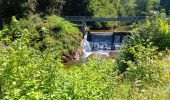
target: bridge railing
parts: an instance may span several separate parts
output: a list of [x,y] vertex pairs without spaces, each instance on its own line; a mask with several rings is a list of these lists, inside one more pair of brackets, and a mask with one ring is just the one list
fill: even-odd
[[136,16],[122,17],[113,18],[111,17],[104,17],[98,18],[100,17],[85,16],[65,16],[66,19],[72,21],[100,21],[98,22],[103,21],[137,21],[141,20],[146,19],[146,16]]

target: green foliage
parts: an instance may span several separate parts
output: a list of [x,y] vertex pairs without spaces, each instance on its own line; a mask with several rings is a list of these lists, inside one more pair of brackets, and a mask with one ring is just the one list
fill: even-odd
[[[1,36],[0,40],[2,45],[0,51],[0,93],[1,99],[20,99],[24,100],[31,99],[68,99],[72,100],[76,99],[80,100],[83,99],[87,100],[92,99],[102,100],[115,99],[137,99],[140,97],[157,99],[159,97],[168,98],[168,94],[169,82],[168,80],[170,76],[169,71],[161,69],[168,69],[169,64],[169,60],[167,59],[160,61],[156,58],[155,53],[157,53],[155,47],[150,47],[149,43],[144,42],[137,37],[134,39],[130,39],[127,43],[129,44],[123,53],[129,52],[133,56],[134,60],[127,58],[129,62],[121,62],[117,64],[120,65],[120,63],[124,63],[128,64],[128,70],[126,73],[126,78],[117,75],[118,71],[116,67],[117,65],[114,60],[110,59],[96,59],[94,58],[85,64],[76,65],[69,69],[65,69],[59,58],[59,54],[61,53],[63,49],[68,50],[73,48],[74,44],[69,42],[77,40],[80,36],[79,30],[74,27],[70,23],[59,17],[55,16],[49,16],[45,18],[47,20],[43,20],[40,18],[36,16],[26,19],[22,19],[18,21],[13,17],[11,24],[6,26],[2,31],[0,31]],[[37,45],[43,48],[43,46],[48,47],[42,51],[37,49]],[[72,46],[65,48],[63,44],[61,44],[65,42]],[[157,84],[161,84],[165,86],[157,86]],[[153,88],[146,87],[151,85]],[[120,61],[128,61],[125,60],[120,59]],[[143,45],[137,43],[145,43]],[[122,56],[123,59],[126,57]],[[69,37],[69,39],[64,39]],[[31,45],[35,43],[36,45]],[[73,38],[73,40],[69,40]]]
[[[59,92],[60,97],[65,97],[62,99],[72,99],[70,100],[79,99],[77,100],[86,99],[84,100],[94,99],[98,100],[103,99],[107,99],[112,98],[113,93],[114,89],[115,88],[111,86],[114,86],[116,78],[113,78],[114,75],[116,75],[116,70],[115,73],[112,66],[114,63],[114,61],[106,60],[99,62],[99,60],[92,60],[94,61],[90,61],[84,66],[85,65],[80,65],[77,67],[63,71],[60,71],[64,81],[63,81],[61,89],[62,89],[62,92]],[[87,66],[89,67],[84,67]],[[59,85],[58,87],[60,87]]]
[[75,25],[68,22],[62,18],[55,16],[48,16],[47,18],[46,16],[48,23],[47,22],[46,27],[50,29],[55,35],[56,40],[57,38],[57,42],[56,44],[57,46],[61,46],[61,49],[64,51],[73,50],[79,47],[80,45],[81,40],[82,36],[82,35],[78,29],[78,28],[75,27]]
[[131,37],[124,41],[124,45],[122,49],[119,54],[119,56],[117,59],[117,61],[119,69],[120,72],[125,74],[126,75],[126,79],[132,81],[137,81],[144,82],[144,85],[143,83],[139,83],[142,84],[141,86],[145,85],[147,83],[152,83],[152,85],[155,85],[155,83],[159,84],[163,82],[163,77],[165,77],[165,75],[162,75],[164,70],[166,67],[165,66],[160,64],[161,63],[160,59],[164,57],[162,56],[160,56],[161,52],[160,54],[159,51],[164,51],[170,49],[170,35],[168,22],[165,18],[164,14],[159,14],[159,18],[158,15],[158,14],[154,12],[153,18],[148,19],[145,21],[138,24],[135,31],[132,35]]
[[[87,5],[89,5],[87,9],[90,14],[95,17],[100,17],[98,18],[102,17],[100,18],[107,17],[117,17],[118,15],[118,9],[120,8],[119,5],[120,7],[120,2],[116,0],[116,1],[101,0],[99,1],[93,0],[89,0],[89,4]],[[112,28],[113,26],[117,26],[117,22],[98,22],[94,24],[93,27],[95,29],[100,29],[104,28],[105,29]]]
[[[98,17],[115,17],[113,18],[120,17],[135,16],[148,15],[150,11],[155,10],[157,10],[159,7],[159,0],[108,0],[110,1],[106,0],[88,0],[90,1],[86,0],[88,1],[88,5],[87,9],[89,14],[91,14],[91,16]],[[104,29],[110,28],[114,28],[112,27],[120,25],[123,23],[115,22],[99,22],[95,24],[93,28],[98,29],[99,29],[106,28]],[[127,24],[126,22],[125,24]]]
[[[71,100],[111,100],[124,99],[135,100],[143,98],[144,99],[169,99],[170,83],[170,57],[167,52],[165,58],[159,51],[170,49],[170,43],[169,20],[165,20],[165,15],[159,15],[159,18],[156,13],[151,20],[149,19],[137,25],[136,30],[130,38],[124,41],[124,45],[119,54],[119,58],[116,59],[116,63],[113,59],[103,59],[93,58],[88,62],[83,64],[75,65],[68,69],[64,67],[60,60],[61,54],[66,52],[69,50],[73,50],[79,47],[82,35],[75,25],[58,16],[46,16],[41,19],[38,15],[32,16],[18,20],[14,17],[9,25],[5,25],[3,29],[0,32],[0,99],[11,100],[17,99],[26,100],[52,99]],[[71,2],[72,7],[68,8],[77,7],[70,11],[70,14],[76,10],[77,15],[86,14],[90,14],[97,17],[119,17],[148,14],[149,10],[157,9],[158,0],[112,0],[108,1],[104,0],[94,1],[96,0],[75,1],[77,0],[72,1],[66,0],[67,2]],[[38,9],[41,12],[48,12],[48,14],[55,13],[61,13],[64,2],[63,0],[26,0],[21,2],[20,0],[16,2],[9,0],[0,0],[0,11],[1,16],[10,16],[17,13],[35,13],[36,11],[37,4],[39,4]],[[103,27],[110,27],[108,23],[98,23],[98,26]],[[11,9],[18,12],[11,13],[11,11],[5,15],[2,15],[6,12]],[[117,75],[120,71],[125,73]],[[1,10],[3,6],[5,10]],[[23,8],[21,11],[17,9]],[[76,4],[78,6],[72,6]],[[82,9],[76,9],[80,7]],[[83,9],[83,11],[78,11]]]
[[170,1],[168,0],[161,0],[161,7],[166,10],[166,12],[169,16],[170,12],[170,9],[169,4],[170,6]]
[[57,69],[63,66],[60,62],[60,55],[70,50],[75,49],[79,46],[81,38],[81,34],[77,28],[70,23],[59,17],[55,16],[48,16],[45,21],[36,16],[25,19],[21,19],[19,22],[14,16],[10,24],[11,25],[6,25],[2,31],[0,31],[0,42],[1,46],[0,61],[1,62],[0,69],[0,90],[1,98],[8,99],[36,99],[55,98],[57,93],[53,91],[60,87],[55,88],[56,83],[55,82],[58,78]]
[[90,4],[89,7],[89,9],[93,16],[94,15],[96,17],[104,17],[117,16],[116,8],[115,10],[113,7],[115,2],[111,1],[113,2],[111,2],[107,0],[102,0],[98,1],[94,0],[91,0],[89,4]]
[[65,4],[63,8],[63,13],[62,11],[63,15],[68,16],[89,16],[90,14],[88,10],[87,11],[89,3],[90,0],[65,0]]
[[[136,29],[137,35],[137,37],[141,37],[142,38],[146,41],[149,40],[151,42],[153,42],[153,45],[158,47],[158,49],[162,51],[168,49],[170,49],[170,33],[168,19],[167,21],[164,14],[160,14],[162,15],[155,15],[155,18],[153,18],[146,20],[146,21],[139,24]],[[160,17],[157,17],[158,16]]]
[[1,49],[0,57],[0,61],[1,63],[0,68],[1,86],[2,98],[5,99],[25,99],[23,100],[30,99],[42,99],[49,98],[51,97],[55,89],[56,90],[54,81],[58,78],[57,74],[58,70],[57,69],[63,65],[56,59],[54,59],[56,54],[51,52],[50,50],[44,51],[44,53],[42,53],[26,46],[23,41],[17,41],[13,42],[12,46],[6,48],[2,50]]
[[20,8],[22,12],[21,13],[21,14],[26,15],[31,14],[36,12],[38,3],[37,4],[37,0],[26,0],[22,3],[20,3],[20,7],[22,8]]
[[136,10],[137,8],[137,14],[143,15],[147,15],[150,11],[154,10],[158,10],[158,9],[160,5],[158,4],[160,4],[160,0],[136,0],[137,5]]
[[38,7],[39,11],[44,13],[45,15],[48,14],[60,14],[61,13],[63,9],[63,5],[65,4],[65,0],[37,0],[38,4],[39,4]]
[[[30,48],[25,45],[21,45],[22,41],[15,41],[12,46],[2,49],[0,53],[0,84],[1,89],[0,92],[3,99],[20,99],[24,100],[31,99],[59,99],[63,100],[67,99],[74,100],[74,99],[81,100],[83,99],[88,100],[94,99],[98,100],[119,99],[137,99],[141,97],[146,98],[153,98],[157,100],[158,96],[166,99],[168,95],[168,88],[164,87],[158,87],[148,88],[138,87],[138,83],[135,83],[126,81],[122,81],[122,77],[117,75],[117,70],[116,66],[112,66],[116,63],[111,59],[104,59],[106,60],[98,59],[91,59],[88,63],[84,64],[77,65],[72,68],[68,69],[64,69],[63,66],[58,59],[54,59],[55,57],[55,53],[53,53],[49,50],[43,51],[45,52],[40,52],[31,48]],[[166,80],[169,79],[168,73],[167,71],[167,76]],[[154,98],[153,95],[157,95]]]
[[30,34],[27,29],[22,29],[19,24],[19,21],[15,19],[17,18],[13,17],[12,16],[12,20],[10,24],[11,25],[4,26],[4,28],[1,32],[0,30],[0,38],[1,44],[8,45],[10,45],[13,41],[21,38],[22,37],[29,37]]
[[[142,15],[146,15],[150,12],[149,11],[155,10],[159,10],[158,9],[160,5],[160,0],[108,0],[97,0],[99,1],[93,0],[14,0],[1,0],[0,3],[0,15],[4,17],[10,17],[16,15],[22,16],[34,13],[40,13],[45,15],[48,14],[52,14],[76,16],[86,16],[105,17],[118,17],[127,16]],[[164,0],[166,1],[161,2],[162,7],[166,9],[167,13],[169,9],[168,6],[169,2],[168,0]]]
[[26,14],[34,13],[36,11],[37,1],[38,0],[1,0],[0,3],[0,15],[1,15],[0,17],[6,17],[4,18],[9,17],[16,15],[15,16],[17,15],[18,16],[28,15]]
[[[134,39],[132,36],[131,38],[129,43],[125,42],[126,44],[122,49],[119,54],[119,58],[117,58],[117,63],[119,67],[119,71],[126,71],[122,74],[123,76],[123,81],[126,83],[130,82],[131,85],[130,86],[131,88],[128,93],[130,93],[130,97],[131,99],[131,95],[133,99],[142,98],[140,97],[149,99],[150,98],[155,99],[160,98],[159,95],[160,97],[165,99],[169,98],[168,95],[163,95],[168,93],[170,84],[169,77],[170,79],[170,68],[168,60],[169,59],[169,55],[167,53],[167,56],[162,58],[162,56],[160,52],[158,56],[157,53],[156,48],[150,45],[143,44],[143,45],[138,42],[139,43],[135,45],[135,42],[130,42],[133,41],[138,41],[142,39]],[[166,91],[165,87],[167,88],[167,92],[161,89],[165,89]],[[121,90],[124,91],[125,89]],[[138,94],[137,92],[138,90]]]
[[113,73],[112,65],[115,63],[111,61],[102,61],[102,63],[98,63],[98,60],[92,61],[86,65],[90,67],[82,68],[85,66],[81,65],[72,69],[65,70],[62,66],[63,66],[58,60],[54,58],[55,53],[52,53],[48,50],[43,52],[43,53],[27,47],[26,45],[19,45],[23,42],[17,40],[11,47],[1,50],[0,57],[1,66],[0,69],[2,99],[24,99],[22,100],[30,99],[72,99],[70,100],[77,99],[107,99],[112,98],[114,87],[112,90],[112,86],[114,85],[115,78],[111,78],[116,75],[116,72]]
[[23,15],[27,15],[41,12],[46,15],[49,14],[60,14],[62,12],[63,6],[65,2],[64,0],[1,0],[0,3],[0,17],[5,17],[18,16],[22,17]]
[[119,54],[119,58],[117,58],[117,62],[119,67],[120,72],[125,72],[126,74],[126,78],[132,81],[139,80],[145,82],[153,82],[158,83],[157,80],[159,80],[161,76],[163,66],[160,66],[159,63],[157,63],[156,59],[158,58],[157,53],[157,49],[150,44],[145,42],[145,41],[141,36],[140,40],[139,38],[132,37],[127,40],[129,42],[125,42],[125,46],[122,49]]
[[[142,15],[146,15],[150,12],[148,11],[157,10],[159,8],[160,0],[108,0],[88,0],[66,0],[66,5],[64,5],[64,9],[67,9],[65,10],[64,11],[64,15],[66,12],[66,15],[72,15],[76,16],[85,15],[89,15],[96,17],[122,17],[127,16]],[[77,7],[80,8],[82,9],[77,9]]]
[[0,39],[2,43],[1,44],[9,45],[14,41],[20,38],[25,37],[26,37],[28,41],[28,45],[29,45],[42,51],[48,48],[53,48],[57,50],[59,54],[64,53],[70,50],[73,50],[79,47],[82,35],[78,29],[72,24],[68,22],[62,18],[55,16],[47,16],[45,19],[47,20],[43,20],[37,16],[33,16],[26,19],[20,19],[18,22],[14,16],[13,18],[10,25],[5,26],[3,30],[1,31],[0,32]]
[[[48,16],[46,21],[36,16],[35,17],[31,17],[27,19],[22,19],[19,21],[14,17],[9,25],[6,25],[2,31],[0,31],[0,41],[1,45],[0,62],[1,62],[0,69],[0,92],[1,98],[6,99],[38,99],[51,98],[55,98],[57,93],[53,91],[56,90],[55,85],[57,86],[55,82],[59,77],[57,74],[58,69],[63,66],[60,62],[60,54],[79,46],[78,39],[76,38],[82,39],[79,30],[70,23],[59,17],[55,16]],[[63,46],[62,42],[66,43],[67,47]],[[63,40],[62,37],[67,39]],[[72,44],[74,41],[74,45]],[[61,87],[56,87],[59,88]]]

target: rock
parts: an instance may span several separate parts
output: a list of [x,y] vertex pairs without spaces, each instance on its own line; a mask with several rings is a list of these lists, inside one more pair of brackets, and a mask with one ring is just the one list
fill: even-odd
[[83,48],[80,48],[75,51],[68,51],[68,53],[62,54],[61,60],[62,58],[63,63],[68,63],[78,61],[80,60],[80,56],[81,56],[83,50],[81,49]]

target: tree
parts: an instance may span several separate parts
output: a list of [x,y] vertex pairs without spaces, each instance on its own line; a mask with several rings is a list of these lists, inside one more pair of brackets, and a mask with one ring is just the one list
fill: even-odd
[[163,9],[164,8],[165,9],[167,14],[169,15],[170,13],[170,8],[169,4],[170,6],[170,1],[168,0],[161,0],[161,3],[160,3]]
[[0,17],[4,17],[19,16],[27,15],[29,14],[41,12],[44,14],[59,14],[61,13],[63,9],[63,5],[65,4],[65,0],[0,0]]
[[63,9],[63,5],[65,4],[65,0],[38,0],[38,5],[39,3],[38,9],[40,12],[44,12],[48,14],[60,14],[61,13]]
[[[127,16],[132,16],[136,15],[137,10],[136,12],[137,3],[136,5],[136,0],[122,0],[122,4],[121,8],[124,10],[124,14],[122,15]],[[123,11],[120,12],[123,13]]]
[[90,0],[66,0],[64,7],[63,13],[65,14],[63,15],[76,16],[88,16],[89,14],[88,9],[87,11],[89,3]]
[[144,15],[149,14],[147,13],[154,10],[158,10],[160,2],[160,0],[136,0],[137,8],[136,6],[137,11],[137,15]]
[[15,15],[20,16],[27,15],[25,14],[31,13],[36,11],[37,1],[38,0],[1,0],[0,3],[0,13],[1,17],[10,17]]

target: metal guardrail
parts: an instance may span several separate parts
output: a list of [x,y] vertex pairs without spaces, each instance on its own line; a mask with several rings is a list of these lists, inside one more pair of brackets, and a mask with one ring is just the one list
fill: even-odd
[[109,18],[105,17],[101,18],[103,17],[100,18],[96,17],[97,18],[90,16],[65,16],[66,19],[72,21],[87,21],[85,22],[90,21],[96,21],[100,22],[107,21],[138,21],[146,19],[146,16],[135,16],[125,17],[111,18],[107,17]]

